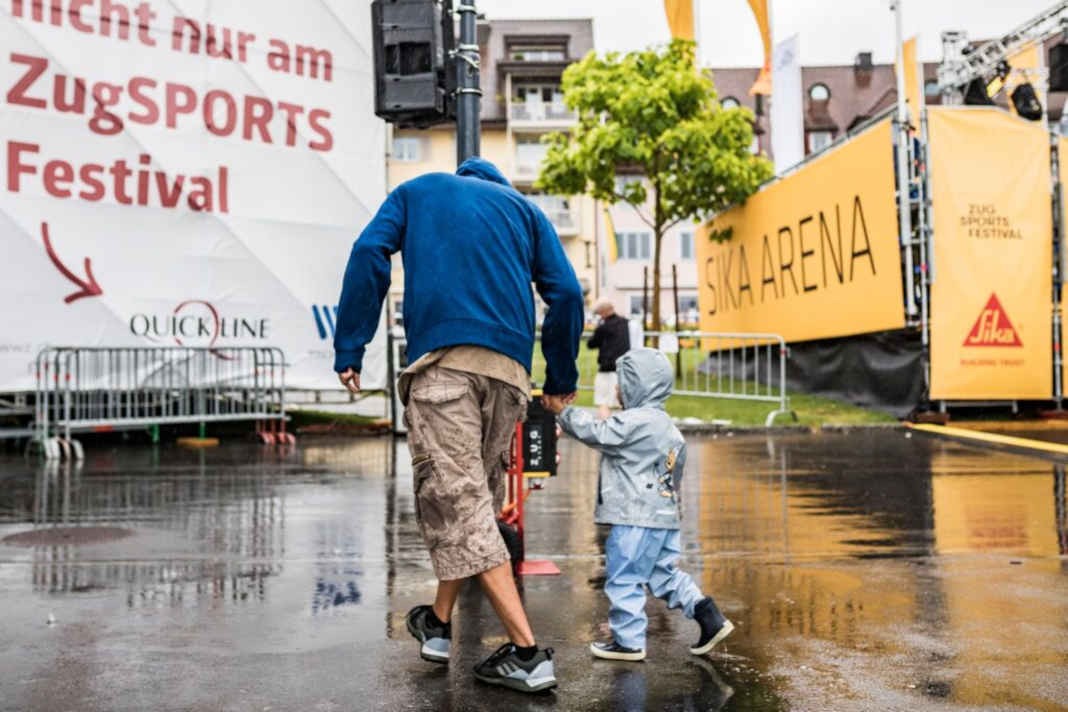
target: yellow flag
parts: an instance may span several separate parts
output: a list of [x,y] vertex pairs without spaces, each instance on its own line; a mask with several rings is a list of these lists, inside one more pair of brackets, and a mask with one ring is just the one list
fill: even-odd
[[752,10],[760,31],[764,50],[764,63],[756,81],[749,91],[749,95],[761,94],[769,96],[772,92],[771,78],[772,66],[772,42],[770,16],[768,6],[768,0],[747,0]]
[[924,97],[921,77],[919,73],[919,66],[917,60],[917,39],[915,36],[903,43],[902,52],[904,71],[904,82],[906,99],[912,119],[914,123],[919,121],[924,105]]
[[604,207],[604,214],[606,230],[605,251],[609,262],[614,264],[618,259],[618,242],[614,226],[609,207]]
[[693,0],[664,0],[665,10],[671,34],[673,39],[695,40],[695,29]]

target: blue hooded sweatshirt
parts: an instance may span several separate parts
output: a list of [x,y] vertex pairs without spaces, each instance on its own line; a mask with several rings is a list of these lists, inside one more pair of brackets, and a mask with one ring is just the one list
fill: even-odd
[[554,228],[540,209],[513,188],[493,164],[477,157],[464,161],[455,174],[430,173],[404,183],[392,192],[354,244],[345,273],[334,342],[336,371],[361,370],[365,348],[376,331],[382,304],[390,284],[390,255],[401,251],[405,273],[404,318],[409,363],[438,348],[456,345],[478,345],[501,353],[520,363],[530,372],[535,328],[532,282],[549,308],[542,327],[542,348],[546,361],[545,393],[563,394],[575,391],[578,373],[575,364],[584,318],[583,293]]

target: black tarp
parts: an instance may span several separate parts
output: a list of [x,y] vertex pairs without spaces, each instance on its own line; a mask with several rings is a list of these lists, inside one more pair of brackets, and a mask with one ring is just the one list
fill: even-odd
[[926,399],[924,376],[924,357],[920,332],[912,330],[879,333],[790,344],[787,362],[787,387],[794,390],[835,398],[860,406],[888,411],[899,417],[904,417]]
[[[924,357],[920,333],[915,330],[903,330],[789,344],[786,375],[788,389],[833,398],[864,407],[882,410],[900,417],[906,416],[926,399],[924,380]],[[747,358],[743,369],[740,352],[734,352],[734,377],[747,380],[756,380],[755,370],[759,367],[761,383],[766,383],[770,370],[772,387],[779,384],[778,354],[773,352],[771,366],[762,354],[759,363]],[[700,370],[713,372],[726,368],[721,355],[713,353]]]

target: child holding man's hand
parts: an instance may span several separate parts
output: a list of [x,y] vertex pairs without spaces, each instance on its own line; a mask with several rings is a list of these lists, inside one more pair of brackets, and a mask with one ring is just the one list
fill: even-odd
[[712,598],[704,596],[692,578],[676,566],[680,553],[680,512],[678,490],[685,462],[685,440],[663,408],[675,380],[669,360],[659,350],[640,348],[629,351],[616,361],[622,410],[605,420],[595,419],[589,412],[568,406],[562,396],[543,396],[543,406],[557,414],[563,431],[602,453],[595,522],[613,526],[606,544],[606,593],[611,601],[610,620],[613,640],[591,643],[591,652],[598,658],[634,661],[644,660],[647,622],[644,586],[700,625],[700,639],[689,651],[698,656],[709,651],[733,630],[733,624],[723,617]]

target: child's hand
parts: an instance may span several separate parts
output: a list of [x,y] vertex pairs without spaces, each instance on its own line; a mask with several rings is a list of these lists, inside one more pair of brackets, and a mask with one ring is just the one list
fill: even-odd
[[542,395],[542,405],[548,410],[558,415],[565,409],[566,405],[564,397],[556,395]]

